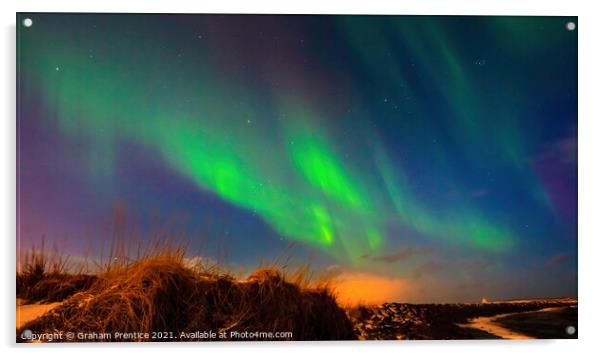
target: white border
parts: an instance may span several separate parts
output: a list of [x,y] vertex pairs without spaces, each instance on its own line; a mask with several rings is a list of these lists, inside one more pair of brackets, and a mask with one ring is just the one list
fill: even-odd
[[[65,355],[87,353],[91,355],[102,355],[124,349],[162,356],[170,347],[176,353],[248,353],[256,355],[291,353],[295,355],[320,352],[347,355],[357,353],[397,354],[401,353],[479,355],[506,355],[510,353],[541,353],[566,356],[599,349],[597,336],[600,329],[601,289],[599,279],[602,232],[600,226],[602,172],[600,166],[602,148],[601,129],[600,91],[602,54],[600,46],[602,14],[595,1],[545,0],[378,0],[362,1],[340,0],[304,0],[283,4],[283,0],[224,0],[220,1],[164,0],[127,1],[121,0],[85,1],[53,0],[1,1],[2,36],[1,67],[4,83],[0,86],[2,105],[5,114],[2,121],[0,166],[3,172],[0,187],[2,210],[0,214],[4,277],[0,297],[2,309],[0,324],[3,351],[26,355],[44,353]],[[426,342],[310,343],[257,343],[150,345],[143,345],[141,351],[136,345],[68,346],[55,345],[47,346],[14,346],[15,205],[15,14],[17,12],[140,12],[171,13],[280,13],[409,14],[452,15],[547,15],[578,16],[579,46],[579,309],[579,340],[516,342],[469,341],[449,342],[430,341]]]
[[62,0],[49,1],[39,0],[20,1],[16,8],[22,12],[62,12],[144,12],[167,13],[275,13],[318,14],[411,14],[450,15],[456,14],[467,15],[549,15],[570,16],[577,15],[577,10],[586,6],[573,4],[568,1],[549,0],[545,1],[522,1],[512,0],[500,1],[490,0],[485,2],[481,0],[430,0],[410,1],[374,0],[369,1],[335,0],[308,0],[284,3],[282,1],[258,0],[253,1],[243,0],[202,1],[197,2],[181,0],[168,1],[148,0],[142,3],[137,1],[119,1],[113,0],[89,2]]

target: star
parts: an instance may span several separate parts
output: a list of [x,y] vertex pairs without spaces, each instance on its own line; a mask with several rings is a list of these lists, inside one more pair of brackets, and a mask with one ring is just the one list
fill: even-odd
[[479,59],[475,61],[475,65],[481,66],[485,66],[486,64],[486,60],[484,59]]

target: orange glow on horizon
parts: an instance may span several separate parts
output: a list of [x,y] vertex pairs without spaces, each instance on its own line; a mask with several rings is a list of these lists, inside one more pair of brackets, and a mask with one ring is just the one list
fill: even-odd
[[386,302],[396,301],[400,299],[404,291],[408,289],[408,284],[407,280],[366,273],[343,273],[334,279],[331,285],[337,297],[339,303],[346,306],[352,306],[360,304],[380,304]]

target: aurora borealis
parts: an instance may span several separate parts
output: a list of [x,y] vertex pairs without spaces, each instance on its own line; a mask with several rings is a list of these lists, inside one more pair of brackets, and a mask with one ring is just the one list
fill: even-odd
[[29,16],[35,24],[29,28],[18,26],[18,128],[19,236],[23,246],[45,237],[62,243],[74,255],[106,238],[106,227],[116,204],[126,204],[139,218],[143,230],[151,225],[149,215],[184,216],[180,223],[206,244],[205,255],[215,254],[212,246],[223,245],[232,263],[251,265],[261,259],[270,259],[292,241],[300,245],[296,253],[313,255],[316,267],[347,275],[376,276],[414,286],[417,294],[392,294],[393,298],[466,299],[487,294],[494,298],[576,294],[577,210],[577,31],[567,31],[565,23],[577,19],[556,17],[467,17],[59,14],[18,14],[17,23]]

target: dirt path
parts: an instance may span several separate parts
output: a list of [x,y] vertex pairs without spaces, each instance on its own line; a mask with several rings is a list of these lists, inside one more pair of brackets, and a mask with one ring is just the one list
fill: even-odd
[[[467,324],[460,324],[461,327],[472,328],[480,330],[495,335],[504,339],[534,339],[533,337],[508,329],[496,322],[498,319],[509,316],[513,316],[530,313],[533,313],[533,311],[524,312],[501,314],[490,317],[479,317],[472,319]],[[556,307],[554,308],[545,308],[537,311],[542,312],[557,310],[565,307]]]
[[26,323],[37,318],[61,304],[60,302],[51,303],[45,304],[21,304],[21,300],[17,300],[16,317],[16,328],[19,328]]

